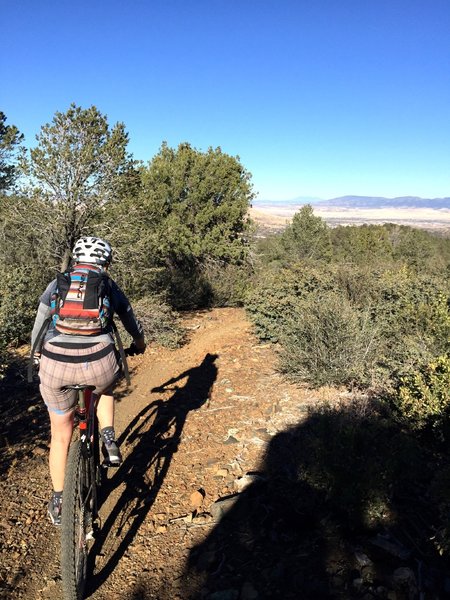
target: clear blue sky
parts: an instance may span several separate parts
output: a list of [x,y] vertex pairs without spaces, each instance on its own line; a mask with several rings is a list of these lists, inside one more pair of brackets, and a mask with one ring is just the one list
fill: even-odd
[[172,147],[185,140],[201,150],[218,146],[231,155],[239,155],[244,166],[253,174],[254,187],[260,199],[288,199],[300,196],[334,197],[345,194],[438,197],[450,195],[450,0],[206,0],[40,0],[4,0],[1,4],[2,33],[0,40],[0,110],[25,133],[27,146],[33,146],[40,126],[50,121],[55,111],[66,111],[72,101],[86,108],[94,103],[112,122],[123,121],[131,138],[129,148],[136,158],[149,161],[165,139]]

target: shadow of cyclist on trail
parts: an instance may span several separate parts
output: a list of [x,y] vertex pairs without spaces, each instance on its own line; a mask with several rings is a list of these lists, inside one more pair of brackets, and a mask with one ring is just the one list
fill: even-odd
[[119,469],[102,491],[102,496],[107,497],[109,490],[125,486],[102,527],[99,537],[95,542],[90,556],[92,561],[99,555],[106,556],[106,561],[95,575],[89,579],[88,595],[94,593],[106,580],[113,571],[133,540],[151,508],[164,481],[174,454],[177,450],[184,425],[189,412],[200,408],[209,398],[218,370],[215,364],[218,355],[207,354],[201,364],[188,370],[150,391],[156,393],[171,389],[177,382],[187,378],[185,385],[179,388],[175,387],[173,395],[166,401],[160,399],[153,402],[146,407],[133,419],[120,437],[119,441],[123,448],[130,444],[133,448],[131,453],[127,456]]

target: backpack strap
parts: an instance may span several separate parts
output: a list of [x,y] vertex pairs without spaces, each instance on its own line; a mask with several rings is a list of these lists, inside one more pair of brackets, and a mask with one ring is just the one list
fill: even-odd
[[63,304],[70,288],[71,282],[70,272],[67,272],[62,273],[58,272],[56,276],[57,284],[57,294],[58,296],[55,309],[57,314],[58,313],[61,300]]
[[121,359],[123,371],[127,386],[131,386],[131,382],[129,372],[128,365],[124,349],[122,341],[116,325],[113,320],[111,323]]
[[37,349],[41,343],[44,334],[52,318],[51,315],[45,319],[36,337],[35,341],[31,350],[27,373],[27,379],[28,383],[33,383],[33,376],[34,356]]
[[89,271],[87,277],[86,290],[83,304],[83,308],[89,309],[93,309],[97,308],[99,304],[99,300],[105,297],[109,289],[109,278],[105,273],[96,271]]
[[[87,276],[85,297],[84,298],[83,307],[89,309],[98,307],[98,298],[107,295],[109,288],[109,284],[110,278],[106,273],[92,270],[90,270]],[[71,285],[71,272],[69,271],[57,273],[57,290],[60,301],[63,304],[67,296]]]

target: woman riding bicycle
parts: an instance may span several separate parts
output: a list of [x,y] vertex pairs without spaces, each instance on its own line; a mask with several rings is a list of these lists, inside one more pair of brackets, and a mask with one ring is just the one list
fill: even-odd
[[67,455],[72,435],[74,409],[76,402],[76,391],[61,389],[68,385],[96,385],[95,394],[99,396],[97,412],[102,440],[111,465],[119,465],[122,460],[119,448],[115,440],[114,421],[114,401],[112,390],[120,374],[114,342],[112,317],[116,313],[133,340],[133,353],[142,353],[145,349],[143,328],[135,316],[128,300],[123,292],[107,273],[112,257],[111,247],[107,242],[95,237],[85,237],[77,241],[73,249],[74,265],[69,272],[60,275],[49,284],[41,298],[32,333],[32,348],[42,347],[39,372],[40,380],[40,391],[49,413],[51,426],[51,441],[49,457],[49,466],[53,492],[47,509],[53,524],[60,525],[63,487]]

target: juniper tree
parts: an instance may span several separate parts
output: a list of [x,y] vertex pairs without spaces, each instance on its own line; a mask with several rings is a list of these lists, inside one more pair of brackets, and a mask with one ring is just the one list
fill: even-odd
[[321,217],[314,215],[311,205],[304,205],[293,217],[292,222],[283,233],[281,237],[281,242],[285,252],[291,261],[302,259],[324,260],[327,261],[331,258],[332,250],[330,238],[329,229],[326,223]]
[[24,164],[34,186],[33,194],[41,202],[43,214],[47,214],[47,219],[42,225],[42,233],[50,238],[56,255],[62,259],[62,269],[67,266],[70,251],[74,243],[87,229],[105,205],[114,195],[119,187],[119,179],[130,168],[131,160],[126,150],[128,138],[123,122],[110,127],[106,116],[102,115],[95,106],[84,109],[72,104],[65,113],[56,112],[52,122],[41,127],[40,133],[36,136],[37,146],[30,150],[29,160]]
[[[126,219],[128,228],[113,231],[113,241],[119,249],[119,264],[122,253],[128,259],[123,275],[127,282],[127,289],[131,288],[139,295],[150,289],[166,289],[171,286],[174,280],[181,278],[186,282],[185,291],[194,289],[198,283],[198,276],[207,261],[216,261],[222,265],[241,264],[248,254],[250,225],[247,214],[253,195],[249,172],[241,164],[239,158],[228,155],[219,148],[199,151],[186,142],[173,149],[164,142],[159,151],[141,173],[141,185],[137,196],[131,196],[111,207],[109,217],[112,227],[114,222]],[[136,289],[135,285],[141,286],[141,290]],[[196,304],[192,301],[183,304]]]
[[11,188],[18,173],[16,163],[16,153],[24,137],[14,125],[6,125],[7,116],[0,110],[0,193],[4,192]]

